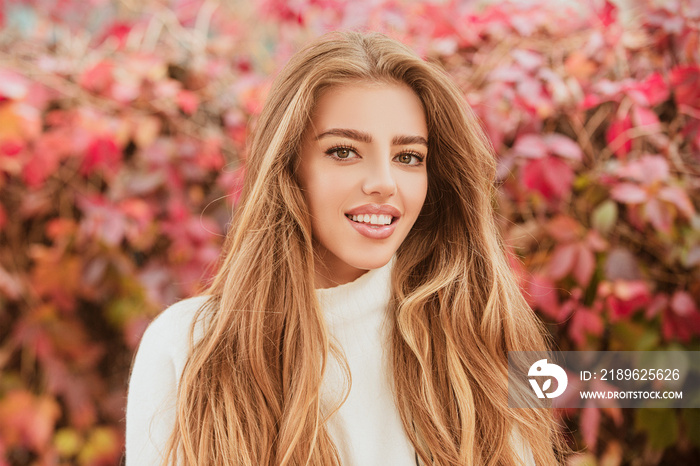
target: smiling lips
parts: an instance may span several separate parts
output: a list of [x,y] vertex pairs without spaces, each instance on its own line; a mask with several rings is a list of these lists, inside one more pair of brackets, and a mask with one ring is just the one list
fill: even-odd
[[352,226],[361,234],[366,237],[373,239],[384,239],[390,236],[394,232],[396,224],[401,216],[400,212],[394,207],[390,205],[367,204],[353,209],[345,214]]

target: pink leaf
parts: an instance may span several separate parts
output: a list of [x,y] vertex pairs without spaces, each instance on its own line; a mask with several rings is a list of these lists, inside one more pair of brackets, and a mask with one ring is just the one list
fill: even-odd
[[634,105],[631,110],[632,112],[632,118],[636,127],[644,128],[649,131],[656,131],[661,129],[660,121],[656,113],[649,109],[638,105]]
[[649,185],[659,181],[664,181],[668,179],[669,175],[669,166],[667,161],[663,156],[647,154],[622,166],[616,170],[616,174],[623,178],[628,178],[639,182],[645,185]]
[[182,90],[178,92],[176,99],[179,107],[185,114],[190,115],[194,114],[197,110],[199,105],[199,100],[198,96],[194,93],[188,90]]
[[657,230],[666,233],[670,233],[673,217],[671,212],[668,208],[666,204],[653,197],[644,206],[644,215]]
[[512,149],[515,155],[531,159],[537,159],[545,157],[548,152],[547,144],[541,136],[532,134],[528,134],[518,138]]
[[628,204],[637,204],[646,202],[649,197],[647,191],[637,185],[630,183],[620,183],[611,189],[611,197],[620,202]]
[[534,52],[527,50],[520,49],[516,49],[511,52],[511,56],[514,58],[516,62],[526,70],[530,71],[534,71],[541,67],[544,61],[543,56],[539,53]]
[[679,290],[674,293],[671,299],[670,305],[672,310],[679,316],[683,317],[687,317],[694,313],[698,311],[697,305],[694,300],[692,296],[688,292]]
[[595,450],[597,442],[598,435],[601,417],[600,409],[594,405],[589,399],[581,411],[580,422],[582,436],[585,443],[591,450]]
[[29,89],[29,83],[27,79],[19,73],[10,70],[0,69],[0,102],[7,100],[21,100],[27,96]]
[[688,219],[692,218],[695,212],[693,205],[689,198],[687,193],[681,188],[673,186],[667,186],[660,189],[658,196],[659,199],[669,202],[676,206],[681,213]]
[[577,248],[576,244],[565,244],[563,245],[558,245],[554,251],[550,260],[548,269],[550,277],[555,280],[559,280],[568,275],[574,266],[577,258]]
[[595,257],[592,251],[586,247],[583,243],[577,243],[578,255],[573,270],[573,274],[579,284],[584,287],[588,285],[595,269]]
[[563,135],[555,133],[544,135],[545,142],[552,153],[568,159],[580,161],[582,158],[582,151],[579,145],[571,139]]
[[565,243],[572,242],[579,239],[582,233],[583,229],[579,222],[570,217],[563,215],[558,215],[547,223],[546,228],[548,234],[557,241],[561,243]]
[[96,64],[82,73],[79,78],[78,82],[83,88],[96,93],[105,93],[112,85],[114,80],[113,78],[114,64],[109,61],[101,61]]

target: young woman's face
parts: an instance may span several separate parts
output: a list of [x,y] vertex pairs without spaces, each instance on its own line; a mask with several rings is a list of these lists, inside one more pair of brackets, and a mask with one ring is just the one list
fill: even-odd
[[378,268],[386,264],[404,240],[417,218],[424,203],[428,184],[426,166],[428,132],[422,102],[408,86],[392,84],[363,84],[336,86],[324,92],[319,99],[302,144],[299,177],[311,214],[315,251],[321,262],[316,264],[316,287],[328,287],[353,281],[368,270]]

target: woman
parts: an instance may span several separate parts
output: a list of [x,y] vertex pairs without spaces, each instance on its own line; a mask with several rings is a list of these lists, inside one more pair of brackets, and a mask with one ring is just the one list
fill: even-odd
[[410,49],[380,34],[348,32],[326,35],[297,53],[277,77],[258,122],[247,165],[246,179],[219,271],[205,295],[176,303],[155,320],[144,336],[132,371],[127,412],[127,464],[250,465],[407,465],[556,464],[560,441],[549,410],[507,408],[507,351],[546,349],[541,327],[522,298],[499,241],[491,207],[495,162],[487,141],[457,87],[439,68],[418,58]]

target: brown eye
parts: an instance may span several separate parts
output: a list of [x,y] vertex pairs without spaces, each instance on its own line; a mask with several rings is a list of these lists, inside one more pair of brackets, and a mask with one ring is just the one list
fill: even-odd
[[400,163],[405,165],[412,166],[417,166],[422,164],[424,157],[421,156],[415,153],[409,152],[405,152],[397,155],[395,159]]
[[336,150],[336,154],[338,158],[344,159],[349,157],[351,152],[349,149],[344,148],[340,148]]

